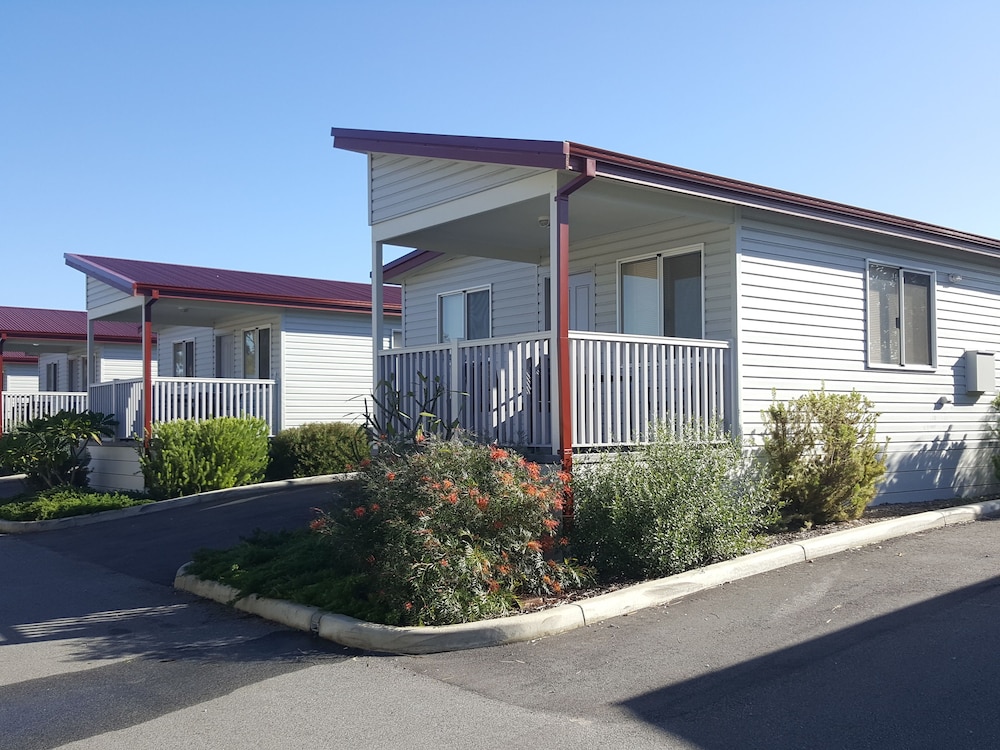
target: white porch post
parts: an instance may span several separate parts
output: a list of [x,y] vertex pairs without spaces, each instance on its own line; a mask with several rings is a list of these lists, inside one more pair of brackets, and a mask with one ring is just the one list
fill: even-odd
[[87,325],[87,334],[86,361],[84,367],[84,375],[86,379],[86,385],[85,390],[89,392],[90,386],[95,383],[96,373],[96,368],[94,362],[94,334],[95,322],[90,317],[88,312]]
[[373,373],[372,384],[373,392],[377,391],[377,387],[380,375],[379,370],[379,364],[380,354],[382,350],[384,294],[383,285],[383,242],[372,239],[372,264],[371,279],[372,307]]

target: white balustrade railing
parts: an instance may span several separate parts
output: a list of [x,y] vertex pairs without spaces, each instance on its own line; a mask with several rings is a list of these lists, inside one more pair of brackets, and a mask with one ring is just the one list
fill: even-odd
[[671,428],[679,438],[689,426],[702,431],[728,427],[727,420],[729,346],[727,342],[625,335],[572,332],[570,336],[570,375],[574,447],[598,447],[650,443],[656,429]]
[[4,392],[2,396],[2,431],[6,432],[29,420],[55,414],[62,410],[78,412],[86,411],[88,407],[88,394],[84,392],[36,392],[32,393]]
[[[658,425],[668,425],[679,433],[690,423],[703,429],[728,426],[729,346],[727,342],[580,332],[570,332],[570,396],[573,430],[572,439],[574,448],[609,447],[649,442]],[[399,394],[398,409],[414,421],[424,408],[448,424],[457,419],[460,426],[484,439],[526,448],[553,451],[551,339],[547,333],[390,350],[380,353],[378,378],[384,384],[376,395],[384,408],[390,391]],[[439,385],[444,396],[433,405],[424,401]]]
[[[216,417],[233,417],[252,416],[264,419],[273,434],[274,428],[274,381],[210,378],[175,378],[157,377],[152,380],[151,406],[153,423],[190,419],[200,420]],[[115,415],[119,423],[116,436],[121,439],[141,436],[143,429],[142,399],[143,383],[141,379],[129,379],[95,385],[90,387],[90,401],[92,410]]]

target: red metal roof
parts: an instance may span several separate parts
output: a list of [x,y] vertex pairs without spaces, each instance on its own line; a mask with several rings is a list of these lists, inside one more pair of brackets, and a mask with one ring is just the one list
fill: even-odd
[[37,364],[38,360],[38,357],[34,355],[29,355],[23,352],[9,352],[5,351],[2,356],[4,364],[15,364],[19,363],[30,364]]
[[[8,307],[0,306],[0,333],[7,334],[8,338],[25,338],[74,341],[87,341],[87,313],[82,311],[73,311],[31,308]],[[138,326],[134,323],[122,322],[95,321],[95,340],[106,342],[134,343],[141,342]]]
[[[846,224],[861,229],[899,235],[993,256],[1000,254],[1000,240],[888,214],[709,174],[567,141],[544,141],[407,133],[333,128],[334,147],[362,153],[385,153],[557,169],[583,173],[587,162],[593,162],[597,177],[627,180],[736,204]],[[404,268],[433,258],[425,255],[406,258]]]
[[[267,274],[127,259],[65,254],[66,264],[131,295],[145,295],[157,292],[161,297],[184,298],[251,304],[325,309],[371,314],[371,284]],[[385,286],[384,290],[385,314],[399,314],[401,309],[401,293],[397,286]]]

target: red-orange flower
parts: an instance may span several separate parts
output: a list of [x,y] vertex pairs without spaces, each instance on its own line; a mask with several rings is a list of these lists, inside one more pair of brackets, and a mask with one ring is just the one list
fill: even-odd
[[484,510],[488,507],[489,502],[488,498],[484,497],[479,497],[476,499],[476,503],[480,510]]
[[386,473],[386,479],[391,482],[395,480],[396,476],[397,475],[393,472],[391,471]]
[[529,540],[526,544],[526,548],[530,550],[536,551],[541,551],[542,547],[541,543],[536,540]]
[[458,500],[458,495],[457,491],[453,491],[447,495],[442,498],[451,504],[456,504]]
[[373,503],[370,508],[371,512],[373,513],[377,513],[380,509],[380,505],[376,503]]
[[313,531],[322,529],[326,527],[326,520],[322,518],[317,518],[310,522],[310,527]]
[[501,585],[496,581],[492,579],[488,579],[487,583],[490,593],[494,593],[498,591]]
[[525,467],[529,476],[534,480],[540,479],[541,475],[541,470],[537,463],[528,462]]
[[413,606],[412,602],[406,602],[404,605],[405,610],[408,611],[412,610]]
[[360,467],[362,468],[366,468],[371,464],[371,460],[368,458],[364,458],[360,463]]
[[364,516],[366,512],[366,508],[363,506],[359,506],[354,509],[354,514],[358,519]]
[[559,525],[559,521],[551,518],[543,519],[543,524],[547,529],[551,530],[555,530]]
[[440,561],[440,565],[443,567],[449,567],[449,564],[447,559],[443,557]]
[[509,457],[508,452],[496,446],[491,446],[490,455],[491,459],[497,461],[503,460]]

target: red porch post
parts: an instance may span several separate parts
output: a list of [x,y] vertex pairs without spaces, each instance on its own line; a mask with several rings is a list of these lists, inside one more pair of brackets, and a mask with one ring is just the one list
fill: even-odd
[[151,369],[152,351],[152,307],[159,297],[158,290],[153,290],[150,296],[146,300],[143,306],[142,327],[143,351],[143,387],[142,398],[143,420],[143,446],[148,449],[151,435],[152,423],[152,373]]
[[4,348],[7,338],[7,333],[0,333],[0,436],[3,436],[5,413],[3,406],[4,384]]
[[[573,459],[572,430],[572,406],[570,394],[569,296],[568,292],[569,276],[569,242],[570,238],[569,215],[569,196],[594,178],[596,174],[596,162],[589,158],[586,162],[585,173],[568,183],[557,192],[555,197],[558,223],[557,242],[557,267],[552,271],[557,302],[556,328],[557,332],[557,370],[559,382],[558,393],[559,457],[564,471],[571,472]],[[571,491],[567,491],[564,500],[563,517],[565,530],[570,531],[573,525],[574,505]]]

